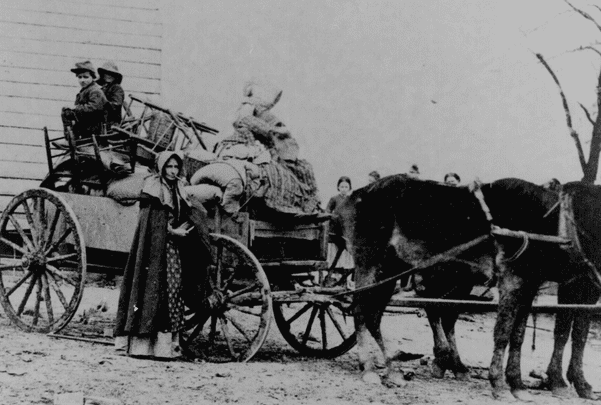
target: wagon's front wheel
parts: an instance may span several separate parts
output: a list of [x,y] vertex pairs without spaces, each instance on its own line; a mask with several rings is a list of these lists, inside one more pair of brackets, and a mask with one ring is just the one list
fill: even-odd
[[73,211],[61,196],[55,192],[41,188],[26,191],[14,197],[0,216],[0,301],[7,315],[13,323],[23,330],[47,333],[60,331],[71,319],[75,313],[82,297],[86,271],[86,255],[82,230]]
[[[281,334],[288,343],[301,354],[314,357],[325,358],[335,358],[349,351],[356,343],[356,336],[353,317],[350,304],[345,302],[332,299],[317,300],[313,301],[309,298],[306,302],[274,302],[274,317]],[[315,287],[332,286],[327,282],[331,278],[327,275],[323,280],[313,282]],[[346,289],[347,280],[344,278],[337,282],[341,288]]]
[[244,245],[232,238],[221,234],[210,234],[213,259],[209,269],[210,289],[206,298],[193,307],[186,310],[186,326],[181,338],[183,347],[189,354],[212,362],[247,361],[255,355],[265,340],[270,326],[272,306],[270,286],[264,271],[256,258]]

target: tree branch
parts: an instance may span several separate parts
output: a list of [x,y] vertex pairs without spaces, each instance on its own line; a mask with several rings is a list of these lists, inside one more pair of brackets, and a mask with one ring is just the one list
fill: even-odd
[[579,104],[583,110],[589,122],[594,126],[595,124],[595,122],[593,121],[591,116],[589,112],[586,108],[585,106],[580,103]]
[[557,77],[545,60],[542,54],[536,53],[535,55],[547,70],[552,77],[559,89],[562,102],[563,106],[566,116],[566,123],[570,131],[570,135],[574,140],[578,155],[580,164],[584,174],[586,171],[586,166],[587,166],[582,147],[578,134],[574,129],[572,125],[572,120],[568,105],[567,100],[564,93],[560,83]]
[[572,9],[581,15],[585,18],[589,20],[594,23],[599,30],[600,31],[601,31],[601,27],[591,15],[586,12],[582,10],[577,8],[571,4],[568,0],[564,0]]

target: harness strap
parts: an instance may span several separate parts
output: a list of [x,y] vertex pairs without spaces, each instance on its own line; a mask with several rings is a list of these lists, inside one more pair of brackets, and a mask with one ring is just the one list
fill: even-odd
[[469,188],[478,200],[487,220],[492,226],[493,218],[489,208],[485,201],[484,196],[481,190],[482,183],[478,180],[474,180],[469,186]]

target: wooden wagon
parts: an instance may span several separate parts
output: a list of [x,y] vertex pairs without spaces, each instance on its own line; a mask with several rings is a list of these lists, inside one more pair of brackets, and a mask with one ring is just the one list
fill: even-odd
[[[273,317],[284,339],[302,354],[333,358],[350,350],[356,342],[349,302],[342,298],[331,298],[334,294],[346,291],[348,275],[327,265],[328,217],[315,217],[301,222],[292,220],[260,221],[243,211],[234,216],[226,216],[218,206],[209,207],[209,224],[213,258],[209,271],[211,283],[210,310],[197,313],[189,307],[186,312],[186,329],[182,336],[187,349],[212,361],[247,361],[260,349],[266,338]],[[55,163],[57,150],[46,134],[46,144],[50,172],[40,188],[28,190],[14,197],[5,208],[0,219],[0,301],[10,320],[23,330],[55,334],[66,326],[75,314],[82,298],[87,272],[120,275],[124,267],[136,227],[138,211],[137,204],[125,206],[103,195],[88,195],[74,192],[73,184],[83,187],[93,181],[102,184],[103,178],[78,178],[87,168],[79,166],[78,140],[70,138],[68,147],[61,154],[72,158]],[[153,151],[151,147],[134,138],[136,133],[125,128],[126,137],[120,142],[104,145],[95,138],[91,154],[97,157],[102,148],[134,148],[139,156],[140,147]],[[65,190],[65,176],[71,180],[71,187]]]

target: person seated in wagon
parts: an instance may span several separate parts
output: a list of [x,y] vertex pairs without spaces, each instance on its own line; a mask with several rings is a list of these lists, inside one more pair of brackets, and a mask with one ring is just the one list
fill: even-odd
[[[105,121],[105,107],[107,100],[99,84],[95,82],[97,76],[96,70],[90,61],[77,62],[71,70],[76,76],[81,88],[75,99],[74,107],[63,107],[61,115],[66,134],[67,127],[71,126],[75,139],[82,139],[89,138],[94,134],[98,134],[102,133],[102,128]],[[59,146],[66,146],[66,144],[60,144]]]
[[98,73],[100,77],[97,82],[101,87],[107,101],[106,105],[105,103],[107,131],[114,125],[120,125],[122,118],[122,110],[124,102],[124,91],[121,85],[123,77],[119,71],[117,65],[112,61],[108,61],[98,68]]

